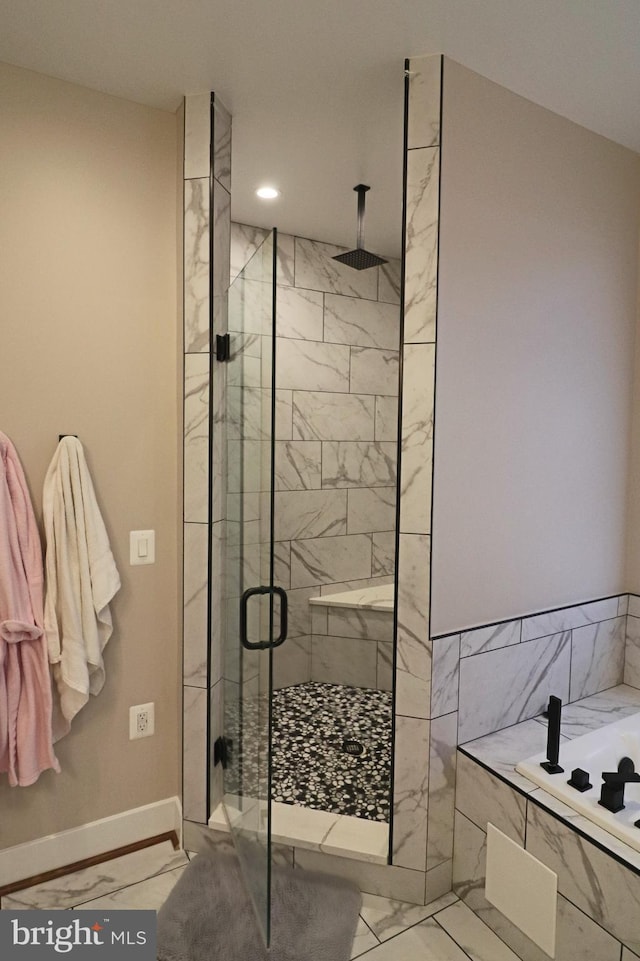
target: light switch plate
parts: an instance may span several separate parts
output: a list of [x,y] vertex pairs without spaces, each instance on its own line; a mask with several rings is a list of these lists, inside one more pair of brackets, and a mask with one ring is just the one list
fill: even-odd
[[155,563],[155,530],[141,530],[139,531],[130,531],[130,565],[145,565]]
[[555,958],[557,894],[557,874],[488,822],[487,829],[487,848],[485,893],[486,899],[523,932],[551,958]]

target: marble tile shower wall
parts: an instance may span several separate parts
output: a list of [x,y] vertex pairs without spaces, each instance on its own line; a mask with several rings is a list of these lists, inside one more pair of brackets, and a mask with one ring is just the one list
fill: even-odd
[[[183,634],[183,812],[185,819],[202,823],[207,821],[207,713],[210,700],[212,739],[221,731],[221,645],[222,631],[221,574],[224,525],[224,447],[220,420],[209,423],[209,395],[213,389],[215,411],[224,411],[225,365],[216,366],[214,381],[210,384],[211,344],[210,315],[213,314],[213,333],[225,332],[229,263],[231,144],[231,116],[216,97],[209,93],[185,98],[183,283],[184,287],[184,329]],[[211,466],[209,462],[210,428],[213,432],[213,460],[217,467],[212,473],[212,510],[208,502]],[[208,582],[212,584],[211,609],[211,635],[208,639]],[[212,800],[222,790],[218,781],[212,785]],[[210,263],[210,233],[213,229],[213,263]],[[209,676],[207,666],[209,642],[211,646],[211,666]],[[211,288],[214,302],[210,311]],[[214,106],[212,130],[211,102]]]
[[[289,235],[278,235],[275,487],[275,536],[279,583],[289,591],[289,636],[286,646],[274,653],[274,683],[277,688],[309,680],[377,687],[379,638],[357,639],[353,631],[313,633],[309,597],[392,580],[394,574],[400,263],[396,261],[361,274],[332,260],[332,256],[345,248]],[[231,276],[234,280],[268,232],[241,224],[231,224]],[[380,673],[382,687],[390,687],[389,671]]]

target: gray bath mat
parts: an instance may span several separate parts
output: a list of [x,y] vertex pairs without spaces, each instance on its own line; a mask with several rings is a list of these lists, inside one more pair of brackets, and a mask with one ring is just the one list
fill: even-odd
[[224,853],[200,854],[187,867],[158,914],[158,961],[349,961],[361,903],[360,893],[351,883],[331,876],[276,866],[272,867],[272,931],[271,950],[266,952],[235,855]]

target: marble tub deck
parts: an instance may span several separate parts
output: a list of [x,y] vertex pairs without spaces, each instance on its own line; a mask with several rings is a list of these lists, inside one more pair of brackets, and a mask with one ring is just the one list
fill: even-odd
[[[640,853],[545,791],[515,770],[517,763],[545,749],[547,720],[539,716],[458,746],[458,750],[481,765],[517,791],[570,826],[580,834],[640,875]],[[613,722],[640,712],[640,689],[623,684],[563,706],[562,711],[560,760],[562,764],[562,742],[593,732]]]
[[[477,961],[518,961],[517,956],[468,908],[451,892],[426,906],[419,906],[364,893],[351,959],[366,956],[367,961],[467,961],[470,957]],[[169,842],[115,859],[15,893],[0,900],[0,910],[48,909],[87,910],[139,909],[159,910],[195,853],[173,850]]]

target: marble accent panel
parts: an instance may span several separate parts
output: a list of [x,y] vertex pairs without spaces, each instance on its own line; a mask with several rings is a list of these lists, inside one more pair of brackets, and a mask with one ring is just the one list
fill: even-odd
[[[288,639],[304,635],[312,635],[312,613],[314,609],[309,603],[309,599],[317,594],[316,587],[288,590]],[[275,621],[275,632],[279,631],[279,623],[277,615]]]
[[571,633],[566,632],[463,659],[460,663],[460,715],[459,742],[463,743],[541,713],[545,709],[550,694],[555,694],[564,701],[568,699],[571,653]]
[[401,901],[369,894],[364,894],[362,899],[361,916],[379,941],[383,942],[388,940],[410,927],[425,919],[434,915],[458,901],[457,897],[451,892],[426,905],[417,905]]
[[185,112],[184,175],[185,180],[196,178],[209,178],[210,172],[210,115],[211,93],[204,93],[185,97]]
[[624,667],[624,683],[640,689],[640,618],[631,615],[627,617],[626,626],[625,662]]
[[184,525],[184,549],[183,572],[184,593],[183,652],[183,678],[185,683],[195,687],[205,687],[207,676],[207,617],[208,525],[188,523]]
[[209,431],[208,423],[209,411],[209,354],[186,354],[185,359],[184,441],[184,521],[206,523],[208,519],[208,483]]
[[466,953],[474,961],[520,961],[517,955],[469,908],[461,900],[439,913],[437,920],[440,925]]
[[532,804],[529,811],[527,830],[527,850],[558,874],[558,888],[561,893],[634,952],[640,951],[640,876],[624,867],[560,821],[537,806]]
[[350,394],[308,390],[295,390],[292,395],[293,437],[300,440],[343,441],[372,441],[374,437],[375,413],[375,398],[369,395]]
[[400,515],[400,528],[403,532],[430,533],[433,450],[433,432],[435,365],[435,344],[408,344],[404,349],[402,431],[402,457]]
[[612,597],[582,605],[578,605],[523,618],[521,641],[526,641],[614,618],[618,615],[618,597]]
[[395,532],[390,531],[388,532],[376,532],[372,534],[372,573],[374,576],[379,575],[392,575],[395,570]]
[[211,463],[209,467],[212,486],[212,502],[211,521],[216,522],[224,519],[224,511],[227,494],[227,457],[226,434],[227,388],[227,364],[215,364],[212,371],[213,413],[211,428],[213,433],[212,444]]
[[[328,608],[315,605],[311,607],[311,629],[313,634],[328,634]],[[310,590],[315,591],[312,587]]]
[[456,792],[457,738],[457,712],[430,720],[430,735],[429,790],[428,811],[427,872],[444,862],[452,860],[454,835],[454,805]]
[[363,347],[372,347],[391,350],[399,350],[399,332],[400,322],[399,311],[396,305],[364,300],[360,298],[348,297],[327,293],[324,297],[324,341]]
[[332,856],[309,850],[296,849],[296,866],[311,870],[317,870],[350,880],[357,884],[361,891],[389,898],[393,892],[394,897],[415,904],[424,904],[425,874],[421,872],[396,866],[367,863],[344,857]]
[[350,349],[346,346],[307,341],[278,338],[277,343],[278,386],[282,389],[305,390],[314,390],[349,393],[349,365]]
[[526,799],[521,793],[513,789],[463,753],[458,751],[455,807],[485,832],[487,820],[509,837],[520,845],[524,845],[526,830]]
[[[293,415],[292,410],[293,392],[289,390],[284,390],[276,389],[275,394],[275,438],[278,440],[293,440]],[[271,416],[264,411],[266,426],[270,428]]]
[[399,375],[398,352],[381,350],[375,348],[357,347],[351,347],[350,391],[355,393],[397,396],[399,388],[398,379]]
[[386,263],[378,268],[378,301],[393,304],[400,305],[401,281],[401,259],[391,259]]
[[208,179],[185,180],[184,187],[184,344],[186,353],[205,351],[209,350],[209,183]]
[[[613,689],[602,691],[583,700],[563,705],[561,720],[561,733],[569,738],[575,738],[598,729],[605,724],[611,723],[640,712],[640,691],[631,686],[620,685]],[[547,719],[540,717],[534,718],[546,728]],[[544,745],[533,753],[543,749]]]
[[531,801],[564,821],[588,840],[591,840],[619,860],[621,864],[635,869],[635,873],[640,875],[640,853],[620,839],[616,837],[563,802],[541,789],[536,789],[528,795]]
[[79,904],[108,894],[130,885],[171,872],[188,864],[188,857],[183,850],[175,851],[171,843],[167,841],[156,845],[76,871],[72,874],[40,883],[2,898],[2,910],[42,910],[67,909]]
[[[523,792],[528,793],[536,789],[533,782],[516,772],[515,768],[518,762],[544,750],[546,746],[546,732],[539,730],[541,726],[534,718],[482,737],[478,740],[464,743],[464,751],[485,764]],[[562,735],[562,741],[566,742],[567,738]]]
[[317,441],[276,441],[274,465],[275,473],[275,490],[280,491],[320,489],[321,485],[321,443]]
[[400,534],[399,540],[397,618],[398,622],[396,664],[396,711],[402,715],[427,718],[430,714],[431,676],[431,645],[428,638],[429,598],[430,538],[426,535]]
[[214,292],[213,327],[214,335],[226,333],[228,325],[228,295],[230,267],[230,216],[231,198],[229,192],[215,179],[213,185],[212,209],[213,217],[213,288]]
[[292,588],[323,584],[334,584],[344,580],[351,575],[356,580],[371,576],[371,539],[366,534],[338,536],[291,541],[291,584]]
[[[486,863],[486,834],[456,810],[454,854],[454,892],[524,961],[548,961],[548,956],[523,933],[486,900],[484,896]],[[556,958],[563,961],[618,961],[621,945],[596,923],[560,894],[557,901],[556,932]]]
[[232,119],[229,112],[218,97],[214,95],[213,100],[214,111],[213,122],[213,175],[227,191],[231,191],[231,133]]
[[286,286],[279,286],[276,293],[277,332],[278,336],[319,342],[323,340],[323,293],[311,290],[307,290]]
[[293,491],[275,491],[274,499],[275,540],[293,540],[307,538],[327,537],[340,534],[346,534],[347,510],[346,491],[318,490],[297,490]]
[[515,620],[462,632],[460,636],[461,644],[460,656],[466,657],[512,645],[520,642],[521,626],[520,620]]
[[261,245],[268,235],[270,231],[264,228],[260,228],[232,222],[230,240],[230,282],[232,283],[242,270],[253,254]]
[[378,690],[385,691],[393,691],[393,642],[377,642],[377,679],[376,686]]
[[306,636],[289,636],[285,644],[281,647],[276,648],[273,653],[273,689],[278,689],[311,681],[311,636]]
[[357,271],[332,259],[336,255],[346,252],[347,248],[296,237],[295,242],[295,286],[304,288],[355,297],[359,297],[374,301],[377,296],[377,278],[375,270]]
[[328,634],[346,637],[359,637],[370,640],[391,641],[393,632],[393,612],[371,611],[334,607],[328,608],[327,630]]
[[295,248],[295,240],[294,236],[283,233],[279,231],[277,235],[276,270],[276,282],[279,287],[289,287],[294,286]]
[[368,487],[366,488],[394,486],[396,475],[396,445],[391,443],[377,443],[342,441],[327,441],[323,443],[322,458],[322,483],[324,488]]
[[441,81],[442,55],[413,58],[410,61],[409,108],[408,131],[408,150],[439,145],[440,139]]
[[454,635],[449,637],[432,640],[431,713],[431,717],[438,717],[458,710],[459,665],[460,657],[459,635]]
[[430,724],[428,720],[419,718],[396,716],[394,752],[395,763],[394,770],[393,864],[421,871],[426,871],[428,794],[429,788],[429,754]]
[[628,609],[627,613],[632,616],[640,617],[640,596],[633,594],[628,594]]
[[626,618],[622,616],[611,620],[572,629],[571,679],[569,699],[573,701],[621,683],[623,679],[625,660],[625,640]]
[[208,693],[206,689],[184,686],[183,693],[183,813],[186,819],[205,823],[207,817],[206,806],[206,765],[203,761],[206,757],[206,726]]
[[397,397],[387,396],[375,397],[375,426],[374,439],[377,441],[389,441],[396,442],[398,429],[398,402]]
[[436,306],[438,255],[439,183],[439,147],[410,150],[407,159],[407,222],[405,238],[405,320],[404,337],[405,343],[428,343],[436,341]]
[[394,531],[395,527],[395,500],[396,496],[395,487],[377,487],[375,488],[355,488],[348,490],[347,528],[350,534],[373,532]]
[[322,635],[313,635],[311,641],[311,677],[312,681],[375,689],[377,685],[377,645],[361,638],[346,638]]
[[356,580],[340,582],[334,582],[330,584],[320,586],[320,595],[327,595],[355,590],[359,590],[371,587],[379,587],[393,583],[393,577],[387,576],[382,577],[373,577]]

